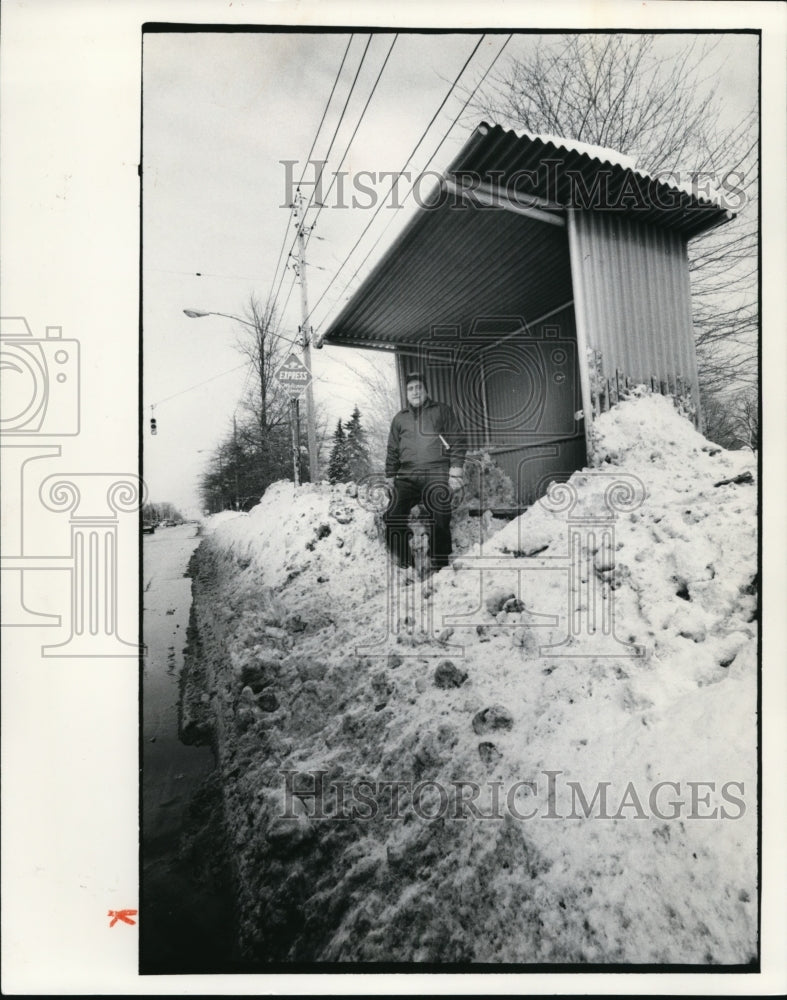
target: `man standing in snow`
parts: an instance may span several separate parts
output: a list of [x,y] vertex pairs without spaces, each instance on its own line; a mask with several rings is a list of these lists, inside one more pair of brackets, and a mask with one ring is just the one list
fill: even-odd
[[394,417],[390,429],[386,459],[386,477],[393,490],[392,501],[385,515],[386,543],[395,560],[402,566],[408,565],[407,544],[407,517],[415,504],[421,504],[431,517],[433,526],[430,549],[432,567],[436,570],[447,565],[452,549],[450,526],[452,494],[462,489],[463,482],[462,471],[467,449],[466,435],[450,406],[429,399],[425,378],[422,372],[412,371],[406,376],[406,391],[408,406]]

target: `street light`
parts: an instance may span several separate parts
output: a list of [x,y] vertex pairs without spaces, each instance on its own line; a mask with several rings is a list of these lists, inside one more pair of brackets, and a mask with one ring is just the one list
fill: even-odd
[[237,316],[220,312],[206,311],[199,311],[191,309],[183,309],[184,314],[190,318],[202,318],[210,316],[219,316],[233,320],[256,330],[257,328],[254,324]]
[[[212,311],[201,311],[190,309],[183,309],[184,314],[190,318],[202,318],[210,316],[218,316],[230,319],[240,323],[256,331],[259,329],[257,325],[249,321],[235,315]],[[273,330],[269,330],[270,335],[275,337],[289,345],[302,348],[303,344],[302,339],[296,340],[285,338],[279,333]]]
[[[316,480],[317,454],[314,407],[311,384],[307,385],[307,430],[309,459],[312,481]],[[218,316],[230,319],[245,325],[259,333],[259,327],[255,324],[234,315],[213,311],[203,311],[185,308],[183,312],[188,318],[203,318],[209,316]],[[305,326],[300,342],[285,338],[274,331],[270,330],[271,335],[276,337],[288,344],[299,347],[303,351],[307,369],[311,373],[308,337],[305,335]],[[297,401],[292,399],[292,407],[297,410]],[[297,464],[295,477],[297,482]],[[262,371],[259,377],[264,378]],[[236,422],[233,416],[233,424]],[[294,427],[297,421],[293,421]]]

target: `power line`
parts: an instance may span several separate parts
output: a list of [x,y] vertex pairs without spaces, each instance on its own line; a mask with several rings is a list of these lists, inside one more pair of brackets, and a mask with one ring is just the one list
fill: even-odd
[[247,366],[249,362],[244,363],[227,370],[201,382],[179,391],[154,403],[149,405],[153,408],[161,404],[209,383],[217,379],[239,370]]
[[[315,192],[320,183],[325,166],[329,158],[337,135],[342,123],[348,105],[355,88],[357,81],[372,39],[371,33],[368,38],[354,77],[351,87],[348,93],[332,136],[327,153],[322,163],[319,174],[309,199],[306,211],[311,207]],[[276,308],[287,267],[286,263],[272,302],[272,309]],[[297,239],[297,231],[288,250],[287,259],[291,258],[293,248]],[[292,204],[287,228],[293,216],[295,203]],[[306,163],[301,178],[305,175]],[[301,218],[305,217],[305,210]],[[300,184],[297,190],[300,190]]]
[[206,272],[176,270],[152,267],[146,267],[144,272],[148,273],[152,271],[158,273],[166,273],[186,276],[209,277],[231,280],[236,280],[251,281],[258,280],[251,276],[218,274]]
[[[245,367],[250,367],[252,363],[249,360],[241,364],[216,375],[204,381],[191,386],[156,402],[148,405],[154,407],[211,382],[226,375],[237,371]],[[294,346],[298,346],[298,342],[293,339],[284,337],[275,330],[270,330],[271,335],[284,343]],[[243,392],[248,382],[248,376],[244,381]],[[295,281],[294,276],[293,279],[293,288]]]
[[[354,35],[355,34],[351,34],[346,47],[330,93],[321,118],[316,131],[299,180],[298,188],[302,182],[305,172],[310,161],[337,85],[347,57]],[[152,408],[186,393],[203,386],[217,379],[246,367],[247,371],[241,392],[241,398],[250,379],[251,365],[248,361],[240,365],[236,366],[210,378],[180,391],[156,402],[150,405]],[[271,289],[276,279],[282,256],[290,223],[294,209],[294,205],[290,207],[290,213],[285,230],[279,255],[271,284]],[[296,341],[291,339],[285,338],[275,330],[270,332],[279,339],[288,344],[296,347]],[[169,271],[165,273],[178,273],[189,274],[193,273],[196,276],[211,276],[222,277],[217,275],[206,275],[202,272],[181,272]],[[370,35],[353,84],[353,88],[362,64],[371,39]],[[331,142],[332,145],[348,102],[345,102],[345,107],[343,111]],[[293,281],[291,285],[285,305],[285,309],[295,283],[295,276],[293,276]],[[270,301],[270,290],[267,298],[265,311],[267,312]],[[235,409],[236,413],[239,404],[238,402]],[[282,278],[286,272],[286,267]]]
[[[320,214],[336,182],[340,170],[346,158],[382,76],[399,36],[397,32],[394,37],[363,108],[337,168],[334,172],[333,179],[324,197],[324,202],[319,205],[316,216],[311,226],[312,230],[316,224]],[[311,235],[311,231],[307,239],[307,246]]]
[[[464,102],[445,133],[422,169],[421,173],[427,169],[448,137],[468,105],[495,65],[513,36],[509,34],[487,69]],[[408,158],[398,176],[393,179],[388,195],[392,192],[397,180],[415,154],[435,120],[456,87],[467,66],[485,37],[482,36],[455,79],[438,109]],[[381,202],[354,245],[313,307],[310,314],[314,312],[326,295],[367,233],[377,215],[384,205],[387,197]],[[393,215],[390,220],[342,290],[339,299],[345,293],[375,249],[393,221]],[[402,200],[402,207],[415,188],[415,182]],[[324,324],[326,316],[319,324],[318,329]]]
[[285,312],[295,286],[297,275],[293,274],[293,276],[289,291],[285,300],[284,306],[282,308],[281,313],[283,316]]
[[[437,154],[461,115],[491,71],[513,36],[509,34],[506,40],[487,69],[465,101],[438,145],[437,145],[423,169],[427,168]],[[417,151],[434,122],[452,94],[465,70],[482,43],[485,36],[483,34],[465,62],[446,95],[405,162],[400,174],[404,172],[408,164]],[[312,314],[330,289],[367,232],[386,201],[382,201],[367,225],[326,288],[308,315]],[[209,383],[217,379],[246,367],[250,363],[244,363],[213,376],[208,379],[179,391],[151,405],[154,407]],[[327,162],[351,96],[355,86],[371,40],[371,34],[366,45],[338,122],[333,134],[325,162]],[[396,41],[398,34],[393,41],[351,138],[341,162],[341,166],[358,129]],[[307,164],[310,159],[348,52],[353,35],[346,49],[330,95],[307,160]],[[342,295],[354,280],[382,238],[393,220],[392,218],[342,291]],[[296,276],[294,275],[282,312],[285,311],[296,282]],[[280,336],[274,329],[273,334],[285,343],[297,346],[297,341]],[[273,304],[274,308],[279,295],[287,267],[284,268]],[[286,236],[293,210],[292,206],[282,246],[282,250],[286,242]],[[414,183],[403,199],[402,205],[416,187]],[[274,276],[274,281],[281,259],[281,251]],[[297,237],[297,233],[290,246],[290,253]],[[388,194],[393,190],[396,179],[395,177]],[[301,178],[302,182],[306,167],[305,163]],[[304,213],[309,210],[312,198]],[[324,162],[320,174],[320,179],[325,165]],[[319,183],[319,177],[315,189]]]
[[303,214],[304,218],[310,208],[324,171],[326,165],[329,159],[336,139],[342,123],[350,100],[354,91],[372,39],[371,33],[368,38],[349,91],[347,96],[334,132],[327,152],[320,168],[320,171]]
[[298,185],[300,187],[306,172],[307,166],[310,161],[315,148],[318,137],[327,114],[328,109],[342,71],[351,44],[355,34],[351,34],[338,71],[320,122],[309,152],[304,165]]
[[[315,147],[345,63],[354,35],[351,34],[346,47],[338,70],[321,118],[313,139],[309,153],[304,164],[298,186],[301,184]],[[271,300],[271,292],[277,277],[283,254],[287,236],[294,209],[294,205],[291,205],[275,270],[271,283],[265,308],[267,313]]]
[[[319,175],[310,196],[306,209],[303,213],[302,219],[311,206],[315,192],[320,183],[325,166],[330,156],[337,135],[343,121],[346,110],[355,88],[372,39],[371,33],[368,38],[352,83],[332,136],[327,154],[322,162]],[[287,269],[286,264],[273,299],[272,309],[275,309],[285,274]],[[297,232],[291,242],[287,257],[291,256],[297,237]]]
[[[428,168],[469,104],[513,37],[510,33],[493,60],[457,113],[447,130],[422,169],[421,174]],[[370,227],[385,202],[382,201],[356,243],[313,308],[313,312],[325,296],[354,251]],[[339,298],[345,293],[378,245],[394,220],[393,215],[343,289]],[[450,96],[475,52],[483,40],[483,36],[455,79],[440,108],[442,108]],[[402,207],[415,188],[415,181],[402,200]],[[407,162],[411,159],[432,123],[430,124],[413,151]],[[394,179],[390,190],[392,191],[397,179]],[[317,327],[321,327],[325,321],[326,316]]]
[[[460,79],[486,36],[482,34],[454,80],[442,101],[397,175],[392,179],[392,183],[386,198],[382,200],[375,211],[353,247],[350,251],[320,298],[312,309],[314,311],[360,243],[384,205],[388,197],[391,193],[398,179],[403,173],[421,145],[438,116],[453,93]],[[484,77],[491,71],[491,65]]]

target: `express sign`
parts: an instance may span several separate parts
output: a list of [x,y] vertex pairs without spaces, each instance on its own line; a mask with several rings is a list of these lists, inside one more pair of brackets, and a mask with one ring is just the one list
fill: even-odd
[[277,372],[276,377],[280,384],[284,385],[291,394],[295,395],[299,394],[307,388],[311,380],[311,374],[305,366],[295,354],[291,354],[285,362]]

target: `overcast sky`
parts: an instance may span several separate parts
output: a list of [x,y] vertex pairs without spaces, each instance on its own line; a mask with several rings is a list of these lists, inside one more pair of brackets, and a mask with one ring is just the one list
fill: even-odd
[[[297,175],[310,149],[350,36],[346,34],[261,33],[146,33],[143,45],[143,201],[144,471],[152,501],[169,500],[187,509],[197,505],[196,482],[209,454],[227,432],[244,383],[243,361],[234,346],[240,328],[228,318],[187,319],[184,308],[241,315],[251,293],[264,301],[271,290],[290,212],[284,160],[298,160]],[[400,171],[480,35],[401,35],[397,40],[342,170]],[[338,208],[335,188],[319,216],[308,251],[308,289],[313,308],[370,218],[374,208]],[[415,207],[411,199],[406,209],[381,211],[358,249],[311,317],[312,325],[324,328],[404,225]],[[330,419],[347,418],[363,397],[345,364],[357,364],[357,354],[341,347],[312,352],[316,397]],[[714,57],[721,71],[725,115],[739,118],[756,97],[756,40],[728,35]],[[447,131],[467,93],[491,62],[507,36],[490,34],[482,43],[409,168],[416,176]],[[326,190],[394,38],[390,33],[373,36],[327,167]],[[355,36],[313,156],[324,157],[369,35]],[[284,337],[295,337],[300,319],[300,290],[288,271],[278,299]],[[478,116],[465,114],[440,149],[430,168],[444,170],[466,138]],[[526,52],[532,37],[516,36],[496,66]],[[349,289],[350,277],[386,226],[385,235]],[[159,434],[147,433],[153,403]],[[668,49],[676,40],[666,37],[659,43]],[[382,196],[390,182],[375,187]]]

